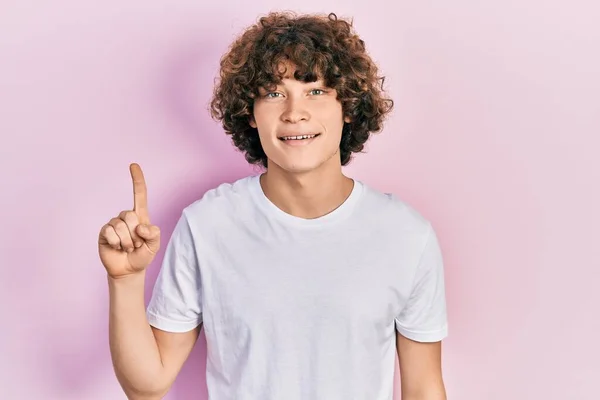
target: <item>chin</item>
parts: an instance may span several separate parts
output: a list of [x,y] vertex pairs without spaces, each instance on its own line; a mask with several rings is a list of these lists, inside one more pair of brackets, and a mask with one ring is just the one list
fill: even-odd
[[329,148],[329,146],[325,147],[306,146],[296,149],[281,148],[276,146],[265,148],[265,152],[269,160],[267,168],[275,169],[279,169],[288,173],[300,174],[313,171],[330,166],[333,167],[336,163],[339,164],[339,145],[336,143]]
[[318,161],[316,160],[293,160],[288,159],[284,160],[270,160],[269,167],[273,166],[274,167],[282,170],[288,173],[298,174],[305,173],[313,171],[317,169],[323,165],[323,160]]

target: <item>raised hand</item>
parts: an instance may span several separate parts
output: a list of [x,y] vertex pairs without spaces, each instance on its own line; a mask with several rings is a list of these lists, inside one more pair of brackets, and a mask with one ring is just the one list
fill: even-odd
[[130,165],[130,172],[133,183],[134,201],[133,210],[124,210],[117,217],[113,218],[101,228],[98,241],[99,255],[102,263],[112,278],[119,278],[141,272],[151,263],[160,247],[160,231],[158,227],[151,224],[147,206],[147,189],[143,173],[139,165],[134,163]]

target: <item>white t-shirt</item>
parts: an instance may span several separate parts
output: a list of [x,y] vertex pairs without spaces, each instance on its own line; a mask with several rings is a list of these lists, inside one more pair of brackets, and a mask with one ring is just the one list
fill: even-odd
[[428,221],[395,196],[381,193],[356,180],[352,192],[345,202],[331,213],[317,219],[303,219],[283,212],[265,196],[256,175],[218,186],[184,209],[165,251],[165,256],[147,312],[150,324],[164,331],[181,332],[193,329],[202,322],[207,341],[207,386],[210,400],[392,400],[397,331],[411,339],[424,342],[439,341],[447,336],[447,322],[442,255],[434,230]]

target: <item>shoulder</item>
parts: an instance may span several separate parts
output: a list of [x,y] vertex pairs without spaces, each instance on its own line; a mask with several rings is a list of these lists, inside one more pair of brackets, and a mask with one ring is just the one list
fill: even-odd
[[432,228],[430,220],[423,215],[424,214],[401,197],[395,194],[380,191],[366,184],[362,183],[363,187],[364,203],[364,211],[369,214],[372,220],[374,216],[377,222],[401,232],[419,235],[428,236]]
[[217,224],[221,225],[226,222],[227,218],[237,215],[250,204],[249,198],[251,195],[251,181],[257,177],[254,176],[248,176],[232,182],[226,182],[206,191],[202,197],[188,205],[183,210],[183,215],[192,225],[197,221],[201,221],[204,226],[210,225],[214,226]]

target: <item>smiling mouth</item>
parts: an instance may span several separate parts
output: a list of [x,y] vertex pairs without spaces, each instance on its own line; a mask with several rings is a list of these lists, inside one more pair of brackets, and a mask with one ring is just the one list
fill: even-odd
[[298,140],[302,140],[311,139],[316,137],[320,135],[321,134],[310,134],[308,135],[286,136],[280,137],[277,139],[284,141]]

